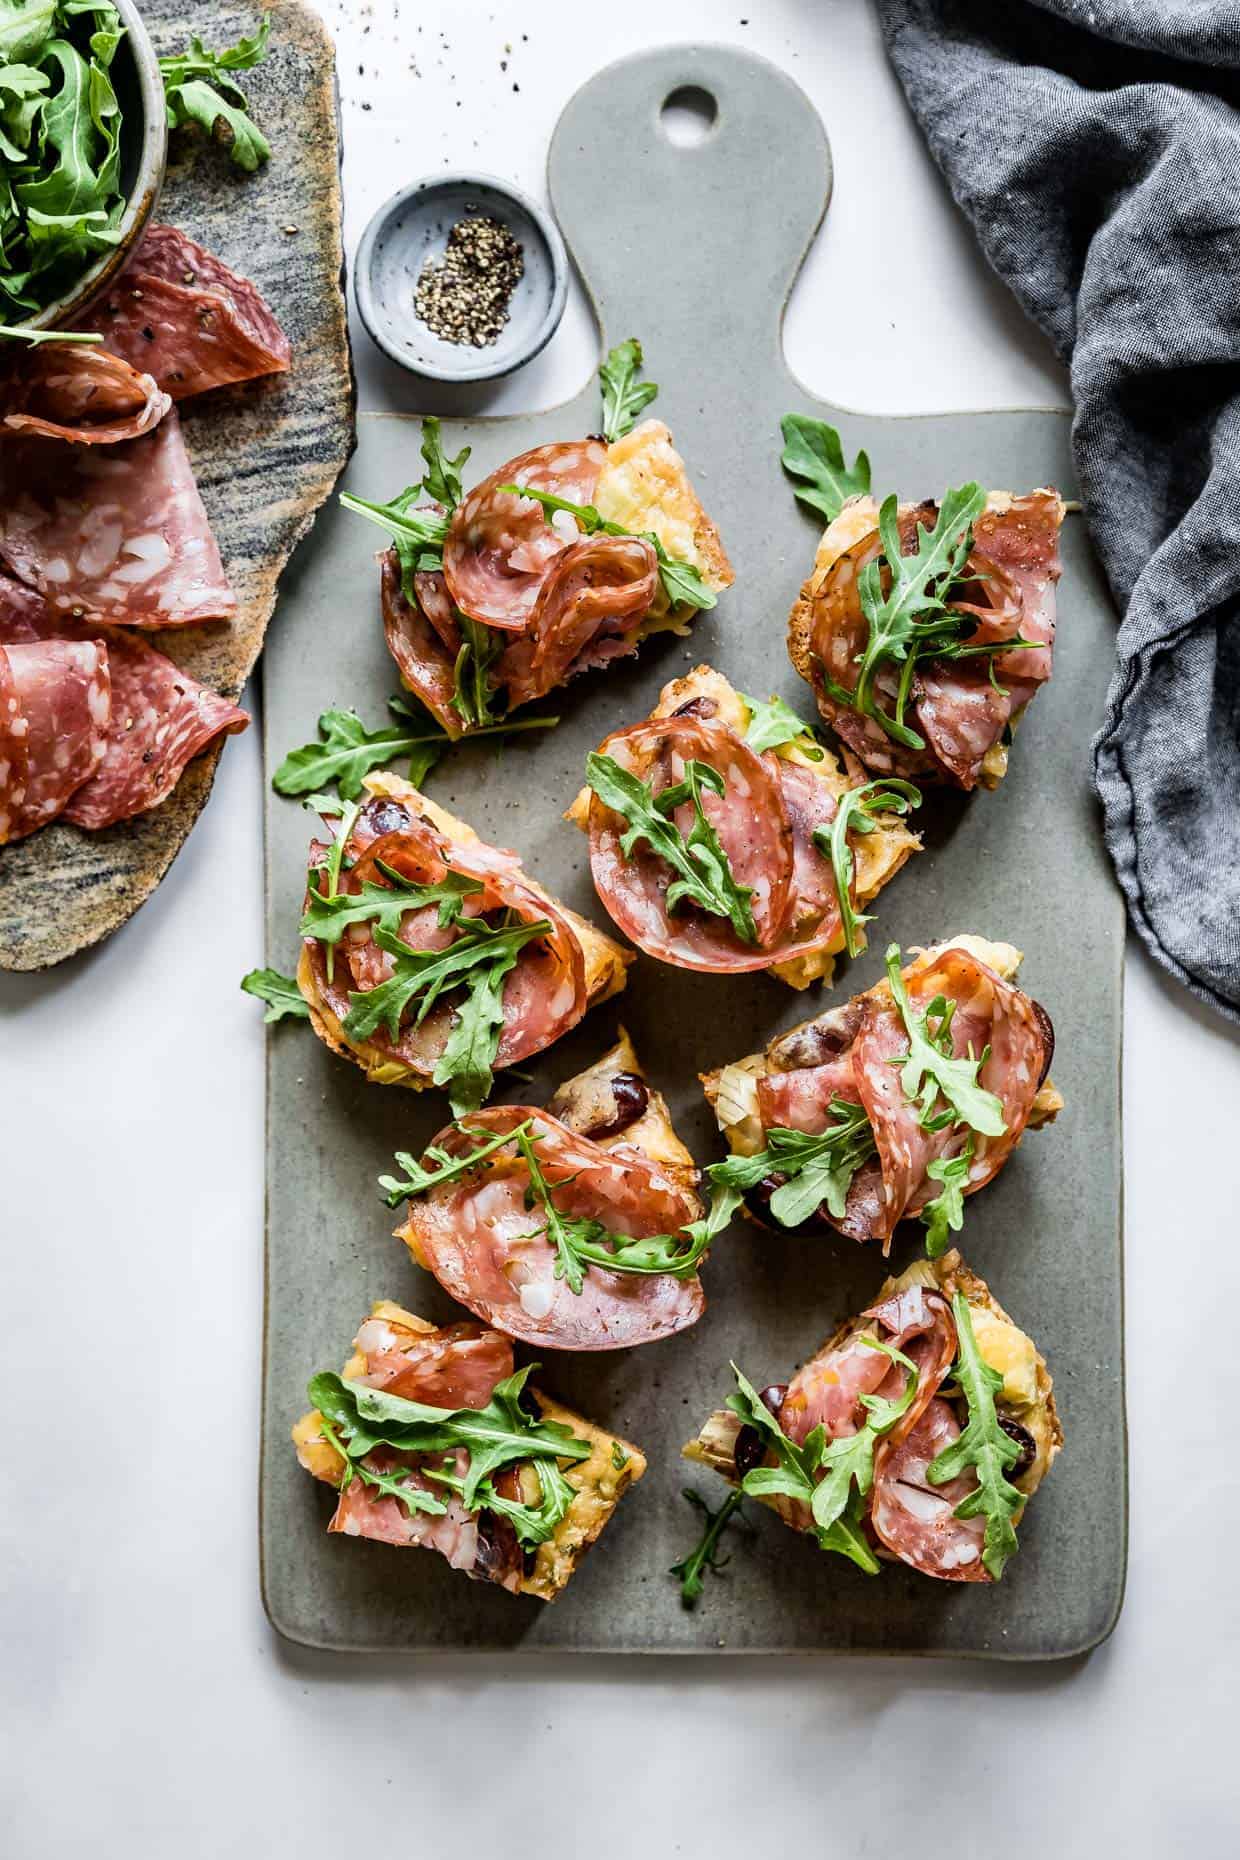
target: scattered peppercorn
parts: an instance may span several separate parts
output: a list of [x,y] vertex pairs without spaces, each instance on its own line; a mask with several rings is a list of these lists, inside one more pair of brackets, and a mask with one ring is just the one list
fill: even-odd
[[437,335],[453,344],[483,347],[494,344],[507,322],[512,295],[524,272],[523,248],[505,225],[474,211],[452,226],[442,258],[427,256],[420,273],[415,296],[415,314]]

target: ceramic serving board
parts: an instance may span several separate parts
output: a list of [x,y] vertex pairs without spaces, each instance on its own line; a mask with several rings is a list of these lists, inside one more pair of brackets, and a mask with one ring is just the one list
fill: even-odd
[[[1021,727],[1010,776],[995,795],[934,795],[921,812],[927,848],[881,896],[873,949],[842,974],[840,992],[872,983],[888,938],[924,944],[965,928],[1012,940],[1026,951],[1025,985],[1051,1009],[1059,1037],[1053,1073],[1068,1102],[1054,1129],[1028,1138],[996,1184],[967,1204],[965,1253],[1049,1356],[1068,1444],[1022,1528],[1022,1551],[999,1587],[935,1584],[897,1565],[872,1580],[760,1512],[693,1613],[666,1572],[698,1533],[682,1485],[719,1499],[724,1488],[678,1458],[681,1445],[728,1392],[730,1357],[759,1385],[785,1377],[884,1277],[882,1257],[847,1241],[772,1236],[740,1222],[716,1245],[705,1274],[710,1308],[693,1331],[637,1351],[579,1357],[545,1352],[539,1381],[644,1447],[651,1468],[554,1607],[463,1580],[438,1558],[324,1536],[332,1495],[298,1468],[288,1437],[312,1371],[339,1367],[372,1299],[389,1296],[441,1322],[461,1314],[397,1242],[374,1182],[398,1147],[416,1151],[448,1118],[443,1096],[372,1086],[295,1022],[274,1027],[270,1040],[266,1348],[261,1524],[264,1597],[272,1623],[290,1639],[331,1649],[636,1651],[851,1650],[1046,1659],[1082,1653],[1108,1635],[1121,1605],[1125,1565],[1126,1472],[1121,1340],[1120,991],[1123,917],[1103,852],[1089,779],[1089,751],[1111,665],[1113,618],[1079,518],[1067,522],[1055,677]],[[778,467],[780,415],[794,409],[826,416],[872,457],[876,486],[916,498],[974,477],[994,487],[1072,486],[1067,419],[1042,411],[884,420],[818,403],[788,372],[780,348],[782,306],[828,201],[831,171],[825,131],[802,92],[770,65],[728,49],[662,49],[612,67],[584,87],[563,112],[550,152],[550,194],[566,239],[597,306],[604,344],[640,333],[665,417],[733,557],[737,584],[684,640],[666,638],[560,695],[554,732],[455,752],[427,788],[492,841],[520,849],[530,870],[573,906],[607,924],[590,885],[583,839],[559,817],[580,783],[584,756],[609,730],[646,714],[664,681],[708,660],[744,689],[810,705],[784,654],[785,620],[817,541]],[[313,733],[323,707],[352,704],[375,725],[397,683],[379,625],[373,531],[332,503],[290,569],[264,667],[268,771]],[[500,1096],[538,1104],[626,1026],[701,1163],[721,1153],[696,1077],[825,1005],[765,977],[710,978],[638,959],[623,997],[593,1014]],[[446,423],[448,450],[470,444],[469,483],[531,445],[595,429],[598,391],[591,381],[574,401],[544,414]],[[292,969],[311,818],[296,804],[268,795],[269,962]],[[364,414],[348,486],[382,499],[419,475],[417,421]],[[673,147],[660,126],[660,105],[682,84],[702,85],[718,101],[715,131],[698,147]],[[616,149],[625,149],[624,189],[611,184]]]
[[[343,300],[339,152],[333,45],[320,19],[304,0],[271,0],[272,30],[267,62],[242,77],[252,110],[272,146],[272,158],[257,174],[245,175],[200,137],[173,133],[166,183],[155,214],[179,226],[260,286],[290,337],[294,359],[289,373],[195,397],[179,408],[195,473],[239,607],[234,621],[162,633],[154,643],[188,672],[231,699],[238,698],[261,650],[279,575],[341,470],[352,443],[354,398]],[[0,969],[33,970],[59,963],[116,930],[150,897],[178,853],[208,799],[225,737],[190,764],[168,801],[148,813],[95,833],[57,822],[0,854]],[[247,0],[205,7],[190,0],[144,0],[143,15],[158,54],[182,50],[196,31],[214,45],[231,44],[253,29],[259,11]]]

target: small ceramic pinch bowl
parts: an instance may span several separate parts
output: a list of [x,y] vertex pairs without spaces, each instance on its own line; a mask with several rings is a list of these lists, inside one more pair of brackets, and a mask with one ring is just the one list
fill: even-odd
[[[495,177],[460,173],[429,177],[411,184],[387,201],[369,221],[358,250],[354,289],[362,321],[377,346],[408,372],[436,381],[466,383],[498,378],[511,372],[542,351],[561,321],[567,296],[568,266],[563,242],[552,218],[529,197]],[[508,320],[495,342],[484,347],[449,342],[434,333],[416,314],[415,301],[419,278],[427,256],[441,257],[454,224],[471,215],[485,216],[505,226],[523,249],[524,271],[510,299]]]

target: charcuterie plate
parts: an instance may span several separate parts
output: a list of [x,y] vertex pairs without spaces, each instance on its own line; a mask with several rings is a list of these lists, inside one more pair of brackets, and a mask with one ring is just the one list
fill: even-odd
[[[245,77],[252,108],[273,148],[270,161],[254,175],[243,174],[216,148],[194,139],[173,140],[164,192],[157,211],[258,284],[290,338],[294,358],[289,373],[196,398],[183,409],[185,441],[239,609],[232,623],[185,628],[156,642],[182,668],[231,699],[238,698],[262,647],[281,572],[347,460],[353,437],[353,389],[343,297],[338,131],[332,42],[315,11],[300,0],[272,0],[272,32],[268,60]],[[0,968],[29,971],[57,964],[116,930],[150,896],[175,858],[209,796],[222,743],[219,739],[186,770],[169,800],[151,812],[95,833],[58,823],[4,849],[0,862]],[[178,0],[147,0],[142,12],[158,53],[180,50],[195,32],[229,45],[254,27],[257,9],[247,2],[202,9]]]
[[[883,895],[874,946],[837,981],[836,1000],[877,978],[886,940],[925,944],[964,928],[1013,941],[1027,953],[1022,982],[1051,1009],[1059,1036],[1054,1075],[1068,1103],[1053,1131],[1021,1148],[999,1181],[970,1205],[961,1245],[1013,1316],[1035,1334],[1053,1369],[1068,1444],[1022,1530],[1022,1551],[999,1586],[933,1583],[896,1564],[873,1580],[762,1514],[692,1613],[667,1572],[697,1534],[681,1486],[720,1495],[678,1452],[727,1391],[732,1357],[761,1385],[811,1354],[839,1318],[866,1305],[885,1273],[876,1248],[768,1234],[740,1221],[716,1244],[705,1273],[709,1310],[695,1329],[636,1351],[577,1357],[543,1352],[542,1385],[642,1446],[651,1469],[555,1607],[464,1581],[439,1559],[324,1536],[331,1495],[301,1473],[287,1438],[311,1372],[334,1366],[373,1298],[391,1297],[440,1322],[460,1313],[395,1240],[375,1182],[397,1149],[417,1150],[448,1118],[443,1097],[369,1085],[294,1022],[272,1028],[269,1061],[267,1293],[261,1538],[265,1606],[280,1633],[313,1646],[374,1650],[493,1649],[675,1652],[849,1650],[1044,1659],[1083,1653],[1110,1633],[1121,1603],[1125,1571],[1126,1462],[1121,1333],[1120,1002],[1123,914],[1102,847],[1090,784],[1090,746],[1108,680],[1114,619],[1081,522],[1068,520],[1055,677],[1021,729],[1010,775],[995,794],[935,795],[922,811],[928,850]],[[428,782],[428,791],[494,843],[518,848],[532,871],[573,907],[601,922],[580,836],[560,819],[581,781],[584,757],[610,729],[647,714],[664,681],[708,660],[743,689],[809,707],[784,651],[785,621],[817,542],[778,468],[780,415],[792,409],[824,415],[874,461],[876,480],[914,498],[974,478],[997,487],[1072,486],[1067,418],[1040,411],[891,420],[820,404],[789,374],[780,350],[782,306],[830,196],[825,131],[803,94],[774,68],[733,50],[660,50],[610,68],[567,105],[549,154],[552,205],[597,308],[605,344],[639,333],[664,416],[736,565],[736,585],[684,640],[669,636],[559,694],[560,727],[545,735],[459,749]],[[721,1153],[697,1074],[755,1048],[821,1005],[763,976],[716,977],[673,970],[639,957],[622,997],[594,1013],[499,1096],[540,1104],[626,1025],[700,1163]],[[376,725],[396,684],[380,628],[373,533],[332,503],[290,569],[264,667],[267,770],[312,735],[321,709],[351,704]],[[599,408],[593,380],[569,404],[537,415],[446,423],[447,450],[470,444],[472,483],[530,445],[594,430]],[[294,803],[269,796],[269,962],[291,968],[312,818]],[[380,500],[419,475],[416,421],[363,414],[349,487]],[[684,84],[705,88],[718,104],[714,129],[697,147],[674,146],[659,123],[664,99]]]

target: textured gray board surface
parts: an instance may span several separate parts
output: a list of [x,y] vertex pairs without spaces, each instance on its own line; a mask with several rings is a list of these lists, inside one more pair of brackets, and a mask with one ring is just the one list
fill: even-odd
[[[705,1274],[710,1307],[692,1332],[633,1352],[579,1357],[543,1352],[542,1384],[643,1446],[651,1467],[554,1607],[465,1581],[437,1557],[324,1536],[332,1495],[300,1470],[287,1437],[313,1370],[338,1367],[371,1300],[386,1295],[440,1321],[461,1313],[395,1241],[374,1181],[397,1147],[416,1150],[447,1118],[443,1097],[372,1086],[296,1023],[273,1028],[270,1044],[266,1367],[261,1530],[265,1604],[277,1629],[297,1641],[333,1648],[671,1651],[848,1649],[1038,1659],[1081,1653],[1107,1635],[1122,1603],[1126,1489],[1121,1337],[1120,992],[1123,918],[1098,834],[1087,755],[1111,666],[1113,618],[1079,519],[1067,522],[1055,677],[1022,726],[1010,776],[995,795],[936,795],[923,810],[927,847],[881,897],[873,947],[831,996],[797,995],[769,978],[691,975],[638,958],[624,996],[591,1015],[502,1096],[534,1103],[601,1051],[622,1019],[700,1162],[720,1151],[696,1076],[876,978],[887,939],[925,943],[965,927],[1013,940],[1028,953],[1023,979],[1052,1012],[1060,1038],[1053,1071],[1068,1107],[1051,1131],[1030,1135],[998,1182],[968,1204],[966,1255],[1049,1356],[1068,1444],[1022,1528],[1022,1551],[999,1587],[937,1584],[896,1565],[871,1580],[762,1513],[693,1614],[666,1573],[697,1532],[679,1489],[688,1481],[716,1500],[723,1486],[679,1459],[679,1448],[728,1391],[730,1356],[760,1385],[786,1376],[844,1316],[867,1303],[885,1272],[879,1253],[842,1240],[768,1236],[741,1222],[716,1247]],[[646,54],[593,79],[566,108],[551,149],[550,180],[559,221],[596,302],[606,342],[640,332],[665,417],[732,555],[738,582],[686,641],[666,639],[561,695],[561,727],[495,754],[480,745],[459,751],[428,786],[437,799],[507,846],[570,904],[606,924],[589,879],[583,839],[559,817],[579,784],[584,756],[609,729],[645,715],[663,682],[705,659],[745,689],[809,703],[784,654],[784,623],[817,541],[777,468],[779,416],[790,408],[825,414],[872,456],[877,484],[916,497],[974,477],[995,486],[1071,485],[1067,419],[1042,412],[883,420],[817,404],[785,371],[778,335],[782,306],[830,191],[827,142],[807,99],[772,67],[732,51],[705,49]],[[350,703],[376,724],[396,683],[379,624],[373,533],[332,504],[291,566],[264,664],[268,766],[312,735],[318,711]],[[471,444],[471,482],[528,446],[597,427],[594,383],[570,404],[541,415],[446,423],[449,450]],[[290,969],[312,819],[294,803],[269,797],[270,962]],[[381,498],[418,475],[416,422],[364,415],[348,485]],[[662,99],[686,81],[705,84],[720,103],[715,135],[693,151],[670,147],[656,123]],[[615,149],[626,150],[623,191],[612,185]]]

